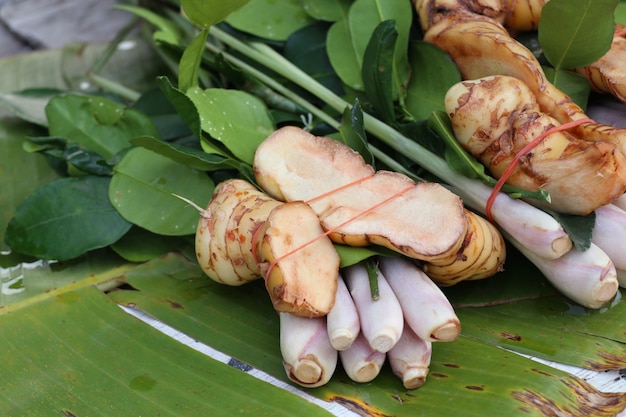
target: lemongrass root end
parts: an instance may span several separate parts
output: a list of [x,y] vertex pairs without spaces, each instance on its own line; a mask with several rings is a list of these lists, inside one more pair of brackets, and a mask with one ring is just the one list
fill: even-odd
[[453,341],[457,339],[460,333],[460,321],[456,320],[444,324],[441,326],[433,330],[431,334],[431,339],[434,341],[446,342]]
[[570,251],[572,247],[572,243],[571,239],[567,236],[564,236],[557,238],[552,242],[552,246],[554,257],[558,258],[563,255]]
[[403,385],[407,389],[415,389],[421,387],[425,382],[430,368],[418,367],[413,367],[405,370],[402,376]]
[[350,377],[354,382],[364,383],[372,381],[380,372],[380,366],[376,363],[371,362],[366,364],[355,372]]
[[388,352],[397,342],[400,336],[392,335],[388,335],[380,335],[373,338],[369,341],[371,347],[375,350],[383,353]]
[[343,351],[351,347],[357,335],[345,329],[339,329],[329,334],[330,341],[333,348],[339,351]]
[[614,298],[617,293],[619,287],[619,283],[615,275],[609,278],[599,282],[593,289],[592,293],[594,302],[589,308],[600,308]]
[[298,363],[294,364],[289,373],[290,378],[301,385],[310,387],[313,386],[323,379],[323,370],[317,362],[309,359],[301,359]]

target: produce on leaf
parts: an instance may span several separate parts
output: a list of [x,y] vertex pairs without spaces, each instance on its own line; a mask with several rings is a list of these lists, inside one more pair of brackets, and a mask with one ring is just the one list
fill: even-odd
[[310,318],[297,316],[282,311],[279,315],[280,329],[280,348],[285,370],[289,379],[305,387],[316,387],[326,384],[332,376],[337,365],[338,353],[331,345],[328,336],[325,317],[316,317]]
[[231,179],[218,184],[207,209],[202,211],[196,234],[196,253],[199,264],[207,275],[218,282],[230,285],[240,285],[260,277],[265,277],[266,287],[276,310],[307,316],[324,316],[332,307],[337,286],[337,277],[340,260],[331,242],[325,235],[314,212],[303,202],[281,203],[265,195],[248,182],[238,179]]
[[377,277],[379,293],[379,299],[374,299],[371,294],[368,278],[368,272],[364,264],[355,264],[342,270],[344,278],[358,312],[361,325],[361,332],[371,347],[380,352],[387,352],[396,344],[403,330],[404,321],[402,308],[395,294],[380,271]]
[[429,371],[432,352],[432,342],[423,339],[416,335],[411,328],[407,325],[400,339],[392,349],[386,353],[393,373],[401,379],[405,388],[410,389],[418,388],[424,384]]
[[357,152],[333,139],[315,136],[301,129],[289,126],[281,128],[268,137],[257,149],[254,162],[254,172],[260,187],[273,197],[285,201],[307,200],[318,216],[325,230],[333,231],[329,235],[333,241],[354,246],[378,244],[415,258],[426,260],[447,258],[454,255],[462,243],[467,227],[461,200],[437,183],[415,183],[404,175],[387,171],[375,173]]
[[[460,82],[451,87],[445,97],[446,109],[451,119],[455,136],[465,149],[484,164],[496,178],[501,178],[517,154],[528,144],[554,126],[561,125],[558,121],[541,111],[532,93],[520,79],[507,76],[489,76],[483,78]],[[597,208],[611,202],[626,191],[626,158],[613,143],[602,141],[592,142],[577,138],[565,131],[550,134],[539,142],[532,150],[521,157],[518,165],[507,178],[506,182],[520,188],[534,191],[541,188],[550,193],[550,202],[533,201],[533,203],[559,212],[580,215],[587,215]]]
[[452,306],[439,287],[434,284],[428,276],[413,263],[406,259],[398,257],[381,257],[380,262],[380,268],[387,282],[392,289],[401,307],[406,324],[422,339],[428,341],[454,341],[460,333],[461,324]]

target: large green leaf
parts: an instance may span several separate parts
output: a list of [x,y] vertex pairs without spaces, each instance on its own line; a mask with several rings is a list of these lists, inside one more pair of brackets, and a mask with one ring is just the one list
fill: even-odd
[[69,416],[131,416],[148,415],[171,416],[230,416],[234,415],[319,416],[328,415],[324,410],[303,399],[250,376],[187,347],[127,315],[92,286],[77,290],[60,292],[30,305],[10,310],[11,314],[0,314],[0,324],[3,336],[0,340],[0,348],[5,358],[0,366],[3,377],[3,388],[0,397],[0,414],[7,416],[27,415],[34,416],[64,415]]
[[83,176],[80,177],[61,178],[39,188],[25,200],[18,207],[6,230],[5,241],[14,251],[44,259],[66,260],[74,258],[90,250],[105,247],[115,242],[130,229],[131,224],[124,220],[110,203],[107,192],[111,181],[109,177]]
[[[351,383],[340,367],[329,384],[320,388],[308,391],[319,398],[347,405],[363,415],[430,416],[464,415],[469,416],[500,415],[502,410],[509,410],[508,415],[518,414],[513,410],[523,410],[524,415],[544,416],[545,407],[560,411],[566,415],[588,415],[610,416],[626,404],[626,394],[597,394],[595,390],[577,378],[475,339],[471,333],[464,334],[458,341],[435,345],[428,382],[423,387],[413,391],[404,390],[401,383],[387,368],[370,384]],[[262,282],[258,281],[243,287],[230,287],[217,284],[203,275],[194,259],[172,254],[126,273],[125,280],[136,290],[112,292],[111,297],[125,305],[131,305],[148,313],[188,335],[282,380],[288,381],[282,366],[278,342],[278,318],[272,307]],[[597,338],[576,334],[576,340],[581,344],[594,344]]]

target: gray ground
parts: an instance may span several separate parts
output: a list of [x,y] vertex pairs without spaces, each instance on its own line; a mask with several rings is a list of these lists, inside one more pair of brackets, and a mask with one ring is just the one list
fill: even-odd
[[76,41],[85,42],[105,41],[113,38],[117,32],[121,28],[129,21],[130,17],[128,13],[111,9],[118,2],[114,0],[0,0],[0,58],[11,55],[28,52],[40,49],[61,47],[67,43]]

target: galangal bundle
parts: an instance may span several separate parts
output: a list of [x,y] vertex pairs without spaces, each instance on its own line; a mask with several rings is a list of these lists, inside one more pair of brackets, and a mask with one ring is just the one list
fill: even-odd
[[[585,215],[596,211],[598,218],[591,246],[584,252],[577,251],[559,224],[549,215],[502,195],[465,195],[461,178],[451,190],[437,183],[416,182],[397,172],[373,170],[357,152],[330,138],[316,136],[296,127],[284,127],[271,134],[256,150],[253,168],[257,186],[235,178],[220,184],[199,223],[196,242],[198,261],[205,272],[216,281],[235,286],[262,278],[280,320],[280,347],[288,377],[302,386],[315,387],[328,383],[339,361],[352,381],[367,382],[375,378],[386,360],[407,389],[419,387],[425,381],[434,342],[454,341],[460,333],[460,322],[440,287],[492,276],[503,268],[506,252],[503,236],[527,257],[566,296],[588,308],[599,308],[612,299],[626,280],[626,257],[616,254],[610,225],[626,223],[626,212],[617,205],[626,190],[626,131],[592,121],[569,97],[548,82],[535,56],[507,32],[537,29],[544,2],[417,0],[415,4],[426,40],[449,53],[465,80],[452,87],[444,99],[456,138],[464,148],[484,164],[493,176],[530,192],[541,188],[549,193],[550,201],[530,201],[533,205],[568,214]],[[622,36],[618,34],[607,57],[578,71],[588,76],[594,88],[624,97],[623,72],[612,63],[624,56]],[[351,265],[342,265],[335,245],[382,247],[393,252]],[[476,212],[486,213],[491,222]]]
[[[416,182],[399,173],[373,170],[356,151],[332,139],[315,136],[299,128],[284,127],[271,134],[256,150],[253,171],[261,190],[241,179],[227,180],[217,186],[207,209],[202,211],[196,235],[196,251],[199,264],[211,278],[223,284],[238,285],[262,278],[274,307],[279,314],[281,331],[280,344],[287,374],[295,382],[310,387],[322,385],[330,379],[339,359],[350,377],[359,382],[369,381],[376,377],[386,359],[407,388],[414,388],[425,382],[433,341],[454,341],[460,333],[460,323],[450,303],[437,285],[451,285],[462,280],[486,278],[501,270],[505,259],[505,243],[497,229],[483,218],[467,210],[459,197],[437,183]],[[334,244],[357,246],[377,245],[393,251],[398,255],[379,256],[375,267],[370,268],[363,262],[341,268]],[[370,291],[371,273],[376,275],[376,295]]]

